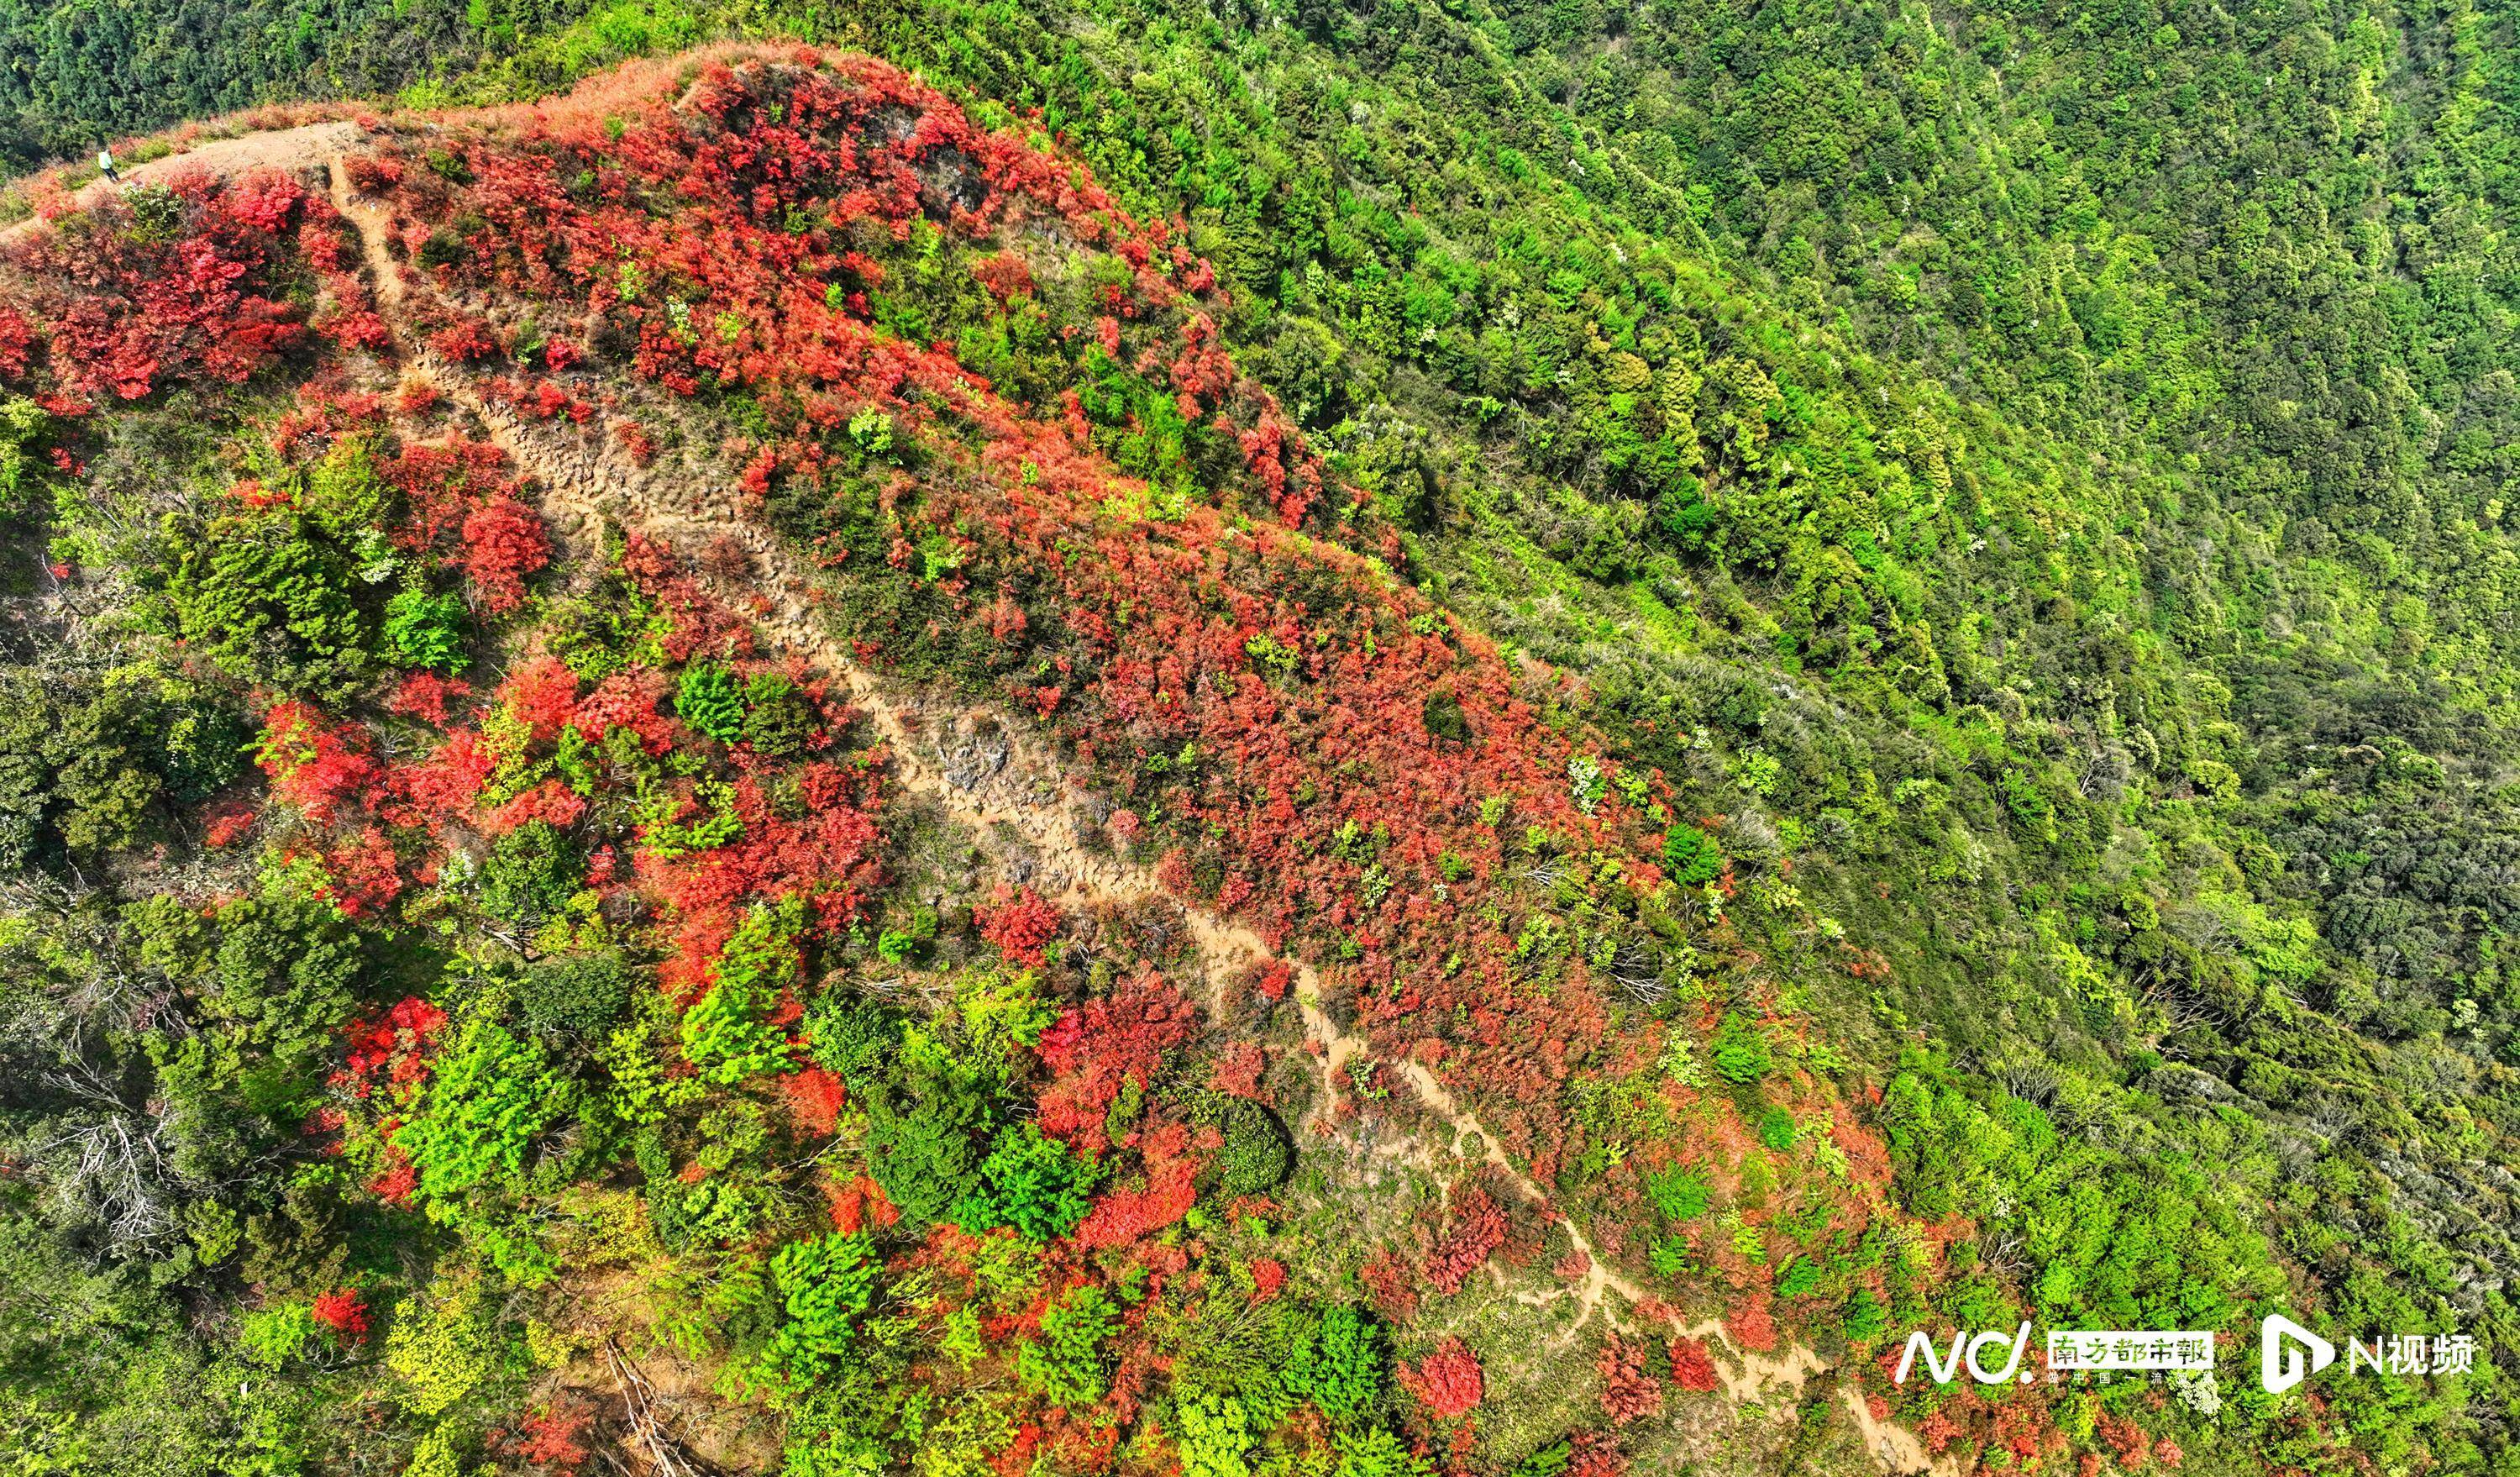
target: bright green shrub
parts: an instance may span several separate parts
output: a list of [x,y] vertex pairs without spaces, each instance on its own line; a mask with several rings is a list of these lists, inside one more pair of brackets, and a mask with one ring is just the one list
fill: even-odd
[[416,1415],[434,1416],[450,1410],[497,1371],[500,1356],[478,1293],[469,1288],[444,1296],[403,1298],[395,1307],[385,1344],[384,1365],[403,1380],[400,1402]]
[[1723,859],[1713,840],[1695,826],[1675,823],[1666,832],[1663,847],[1663,864],[1672,880],[1686,886],[1699,886],[1720,874]]
[[1343,1431],[1335,1434],[1334,1445],[1339,1456],[1334,1477],[1432,1477],[1434,1469],[1429,1461],[1412,1454],[1393,1432],[1380,1426],[1361,1431]]
[[1772,1069],[1773,1059],[1767,1041],[1756,1023],[1735,1010],[1725,1015],[1713,1039],[1713,1063],[1719,1075],[1729,1082],[1741,1085],[1756,1083]]
[[888,963],[906,963],[923,956],[938,933],[939,919],[935,910],[922,905],[913,910],[909,918],[902,924],[886,926],[879,931],[877,943],[878,958]]
[[399,590],[384,605],[382,633],[382,654],[395,665],[457,674],[470,664],[464,649],[469,616],[462,598],[453,592],[432,596],[421,587]]
[[377,622],[361,603],[365,585],[357,578],[358,558],[296,515],[231,515],[194,529],[176,527],[149,616],[158,626],[235,678],[278,690],[338,696],[353,688],[369,671]]
[[901,1019],[874,1005],[840,994],[827,994],[808,1008],[803,1025],[816,1062],[844,1079],[853,1094],[864,1097],[876,1094],[889,1069],[903,1035]]
[[965,973],[957,983],[956,1007],[968,1041],[985,1057],[989,1052],[1030,1051],[1058,1017],[1059,1007],[1040,995],[1034,974],[1027,972],[1012,975],[982,968]]
[[1662,1216],[1671,1223],[1685,1223],[1702,1215],[1709,1206],[1712,1191],[1703,1172],[1672,1164],[1646,1177],[1644,1186],[1648,1197]]
[[1199,1395],[1184,1394],[1176,1400],[1177,1444],[1181,1455],[1182,1477],[1250,1477],[1251,1469],[1245,1457],[1255,1441],[1248,1412],[1238,1401],[1213,1394]]
[[1317,1329],[1310,1330],[1292,1347],[1282,1377],[1289,1392],[1312,1403],[1332,1419],[1347,1420],[1372,1408],[1381,1396],[1386,1367],[1382,1332],[1364,1313],[1345,1304],[1327,1309]]
[[1854,1344],[1868,1343],[1879,1338],[1887,1328],[1887,1313],[1869,1289],[1859,1287],[1849,1296],[1841,1316],[1841,1326],[1847,1340]]
[[697,732],[725,743],[737,742],[742,736],[744,713],[742,690],[735,676],[725,668],[705,663],[695,663],[686,667],[678,679],[675,705],[678,715]]
[[33,449],[50,435],[51,415],[32,399],[13,394],[0,398],[0,517],[19,519],[37,505],[35,501],[50,474]]
[[662,665],[663,657],[659,639],[665,624],[627,579],[615,577],[601,581],[593,594],[583,598],[562,598],[552,601],[545,629],[546,647],[581,678],[595,683],[637,662]]
[[246,1313],[239,1322],[238,1344],[248,1362],[267,1369],[281,1369],[294,1361],[317,1336],[317,1324],[307,1302],[292,1302]]
[[1057,1405],[1072,1410],[1094,1405],[1104,1394],[1104,1375],[1101,1344],[1121,1329],[1119,1311],[1099,1285],[1087,1284],[1076,1288],[1042,1313],[1039,1338],[1023,1342],[1018,1350],[1017,1372],[1028,1387]]
[[803,902],[791,895],[773,906],[751,908],[720,953],[710,990],[684,1014],[681,1030],[687,1057],[712,1080],[728,1086],[755,1073],[788,1066],[786,1036],[766,1022],[767,1009],[795,983],[800,965],[796,940],[803,928]]
[[576,1100],[576,1085],[551,1064],[540,1044],[517,1038],[495,1020],[468,1020],[422,1088],[408,1118],[395,1133],[391,1142],[409,1156],[418,1173],[418,1191],[429,1200],[455,1200],[487,1181],[516,1179],[523,1173],[525,1152],[535,1139],[563,1118]]
[[872,1175],[892,1202],[914,1226],[946,1216],[968,1198],[986,1194],[980,1163],[1004,1117],[1000,1104],[1002,1063],[996,1053],[957,1050],[935,1032],[922,1028],[895,1029],[896,1048],[883,1048],[881,1019],[860,1007],[826,1016],[826,1025],[870,1032],[845,1049],[843,1076],[871,1120],[865,1148]]
[[954,1205],[953,1220],[975,1235],[1000,1227],[1012,1227],[1030,1240],[1046,1242],[1065,1236],[1090,1209],[1090,1192],[1102,1176],[1102,1165],[1076,1157],[1060,1141],[1043,1137],[1029,1121],[999,1130],[989,1154],[979,1167],[978,1187]]
[[771,1280],[785,1317],[771,1344],[756,1361],[757,1373],[775,1388],[794,1393],[830,1376],[849,1360],[854,1342],[881,1288],[881,1262],[865,1233],[832,1233],[783,1246],[771,1260]]

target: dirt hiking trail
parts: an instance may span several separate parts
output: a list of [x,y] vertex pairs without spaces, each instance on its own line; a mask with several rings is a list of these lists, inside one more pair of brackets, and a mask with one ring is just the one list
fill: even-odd
[[[187,150],[145,162],[121,166],[119,184],[100,177],[70,193],[69,200],[82,211],[131,188],[152,184],[196,169],[226,177],[263,166],[293,173],[324,167],[366,138],[365,130],[349,120],[335,120],[204,141]],[[38,216],[0,230],[0,245],[12,241],[45,224]]]

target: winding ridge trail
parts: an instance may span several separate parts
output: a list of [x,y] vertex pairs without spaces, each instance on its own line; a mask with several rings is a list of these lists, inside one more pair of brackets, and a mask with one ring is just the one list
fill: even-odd
[[[119,184],[99,177],[69,195],[70,201],[83,211],[132,186],[150,184],[195,168],[223,176],[264,166],[293,172],[326,166],[367,136],[357,123],[339,119],[203,141],[181,152],[121,168]],[[46,224],[38,216],[0,229],[0,244],[15,240]]]
[[[386,211],[358,196],[349,183],[343,154],[365,136],[352,124],[289,131],[303,137],[279,154],[284,167],[324,168],[333,203],[358,230],[382,313],[401,343],[406,380],[427,382],[483,422],[492,440],[540,485],[545,509],[565,535],[588,544],[607,519],[676,545],[731,538],[747,553],[760,576],[748,590],[700,576],[737,610],[747,609],[779,645],[838,680],[889,748],[894,781],[983,835],[1009,830],[1043,859],[1042,894],[1068,904],[1116,904],[1166,896],[1150,870],[1084,847],[1067,809],[1068,783],[1058,763],[1017,726],[981,707],[929,708],[871,673],[812,616],[807,570],[772,531],[742,515],[738,497],[635,467],[599,432],[532,423],[481,393],[471,378],[422,345],[403,341],[404,267],[392,258]],[[1611,1270],[1575,1222],[1510,1161],[1492,1135],[1420,1061],[1395,1063],[1427,1109],[1450,1125],[1456,1145],[1474,1134],[1486,1161],[1552,1218],[1590,1264],[1580,1287],[1527,1298],[1580,1297],[1581,1313],[1568,1338],[1597,1313],[1613,1325],[1621,1320],[1607,1300],[1614,1292],[1633,1313],[1659,1301]],[[1789,1398],[1829,1363],[1799,1344],[1770,1358],[1736,1347],[1719,1320],[1688,1325],[1673,1316],[1664,1320],[1669,1332],[1723,1343],[1738,1366],[1723,1374],[1726,1393],[1736,1402],[1761,1401],[1773,1390]],[[1321,978],[1312,966],[1288,958],[1305,1030],[1320,1047],[1326,1092],[1314,1117],[1321,1122],[1349,1060],[1372,1054],[1365,1037],[1342,1029],[1323,1007]],[[1839,1392],[1869,1452],[1886,1472],[1958,1474],[1957,1462],[1931,1459],[1915,1434],[1872,1415],[1860,1391],[1849,1384]],[[1187,906],[1187,921],[1213,983],[1238,964],[1279,958],[1255,929]],[[1005,747],[960,763],[934,736],[993,728]],[[234,168],[276,162],[270,152],[238,150]]]

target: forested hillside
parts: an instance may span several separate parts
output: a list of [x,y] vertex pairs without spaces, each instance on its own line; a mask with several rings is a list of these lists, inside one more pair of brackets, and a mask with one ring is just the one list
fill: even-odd
[[[1161,1471],[1297,1474],[2048,1469],[2502,1471],[2514,1463],[2519,1112],[2520,694],[2512,23],[2480,9],[1260,6],[508,7],[0,8],[5,148],[23,165],[113,141],[149,177],[76,198],[86,164],[22,180],[0,267],[0,469],[12,553],[0,755],[0,1447],[32,1471]],[[1983,1388],[1889,1379],[1906,1329],[2005,1328],[2218,1328],[2221,1379]],[[2254,1380],[2256,1320],[2279,1310],[2344,1335],[2471,1333],[2484,1353],[2467,1375],[2361,1374],[2272,1398]],[[746,47],[601,70],[721,34]],[[133,141],[191,115],[296,108]]]

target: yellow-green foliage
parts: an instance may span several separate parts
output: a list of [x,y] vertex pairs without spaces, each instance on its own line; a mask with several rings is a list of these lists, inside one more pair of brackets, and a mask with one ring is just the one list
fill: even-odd
[[490,1319],[495,1315],[477,1282],[462,1281],[406,1297],[395,1305],[385,1342],[384,1365],[400,1381],[397,1393],[402,1404],[416,1414],[434,1417],[453,1410],[499,1370],[504,1354]]

